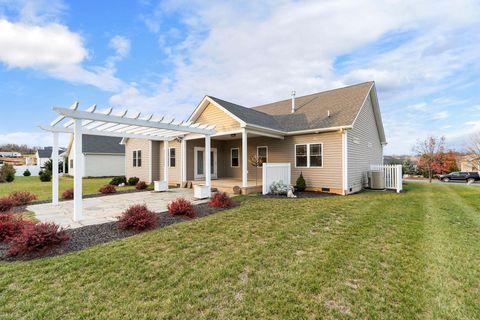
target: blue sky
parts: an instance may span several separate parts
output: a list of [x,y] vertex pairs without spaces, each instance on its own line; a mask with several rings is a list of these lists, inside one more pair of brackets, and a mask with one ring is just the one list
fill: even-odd
[[385,154],[410,153],[415,140],[431,134],[445,136],[450,147],[461,149],[467,136],[480,129],[480,3],[471,0],[445,1],[422,0],[416,1],[289,1],[285,0],[245,2],[201,1],[124,1],[0,0],[0,143],[50,144],[50,136],[35,127],[41,123],[48,123],[55,117],[51,106],[68,106],[78,99],[84,108],[96,103],[100,108],[110,106],[182,118],[186,118],[204,95],[209,94],[247,106],[251,106],[288,98],[292,89],[301,95],[370,80],[376,81],[388,143]]

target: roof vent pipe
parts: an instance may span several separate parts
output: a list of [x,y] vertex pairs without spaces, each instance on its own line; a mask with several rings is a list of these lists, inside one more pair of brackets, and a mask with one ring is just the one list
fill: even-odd
[[291,113],[294,113],[295,111],[295,95],[296,93],[294,89],[291,94]]
[[327,115],[329,118],[330,116],[330,110],[328,110]]

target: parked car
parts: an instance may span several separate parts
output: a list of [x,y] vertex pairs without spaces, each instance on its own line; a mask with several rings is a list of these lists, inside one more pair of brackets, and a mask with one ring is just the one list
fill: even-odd
[[455,181],[463,181],[471,183],[472,182],[479,181],[480,177],[478,172],[452,172],[452,173],[441,175],[439,175],[439,179],[444,182]]

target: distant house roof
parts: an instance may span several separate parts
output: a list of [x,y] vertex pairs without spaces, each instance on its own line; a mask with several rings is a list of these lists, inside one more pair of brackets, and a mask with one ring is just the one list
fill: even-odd
[[[292,103],[291,99],[284,100],[271,103],[250,108],[207,95],[207,97],[236,117],[247,124],[259,126],[279,131],[287,132],[293,132],[307,130],[335,128],[352,126],[360,110],[374,86],[374,82],[367,82],[358,84],[299,97],[295,97],[295,112],[291,112]],[[383,142],[385,139],[378,108],[376,96],[372,100],[376,114],[379,127],[379,133]],[[198,107],[189,119],[194,120]]]
[[[40,158],[45,158],[50,159],[52,156],[52,152],[53,148],[51,147],[45,147],[41,149],[39,149],[37,150],[39,159]],[[59,148],[59,155],[65,151],[65,148]]]
[[82,142],[82,153],[93,153],[116,154],[125,154],[125,146],[122,144],[120,144],[122,138],[118,137],[98,136],[94,135],[83,135]]

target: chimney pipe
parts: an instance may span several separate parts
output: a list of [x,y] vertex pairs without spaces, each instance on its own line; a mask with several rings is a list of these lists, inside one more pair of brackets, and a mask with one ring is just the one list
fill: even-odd
[[294,89],[291,94],[292,105],[291,106],[291,113],[294,113],[295,111],[295,95],[296,93]]

